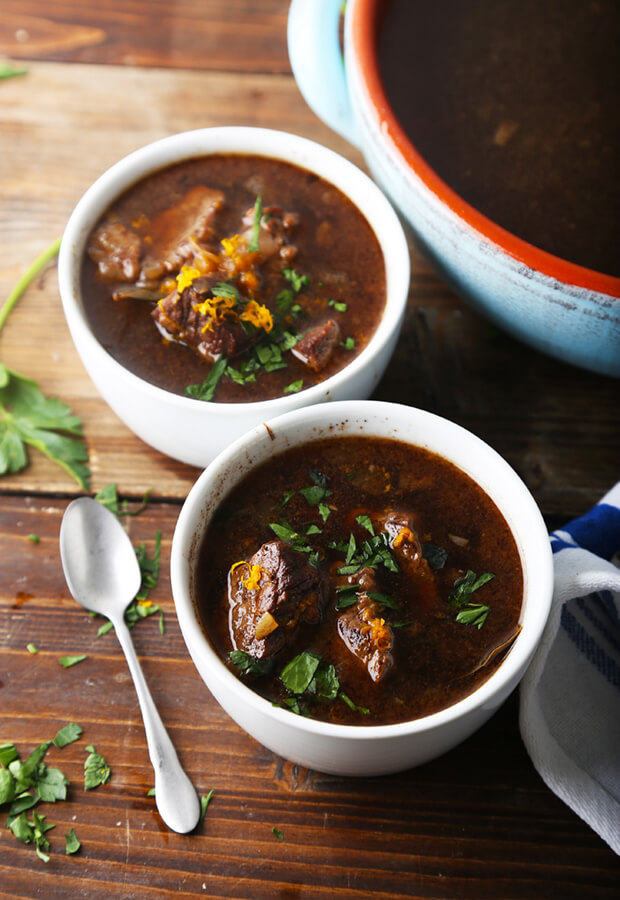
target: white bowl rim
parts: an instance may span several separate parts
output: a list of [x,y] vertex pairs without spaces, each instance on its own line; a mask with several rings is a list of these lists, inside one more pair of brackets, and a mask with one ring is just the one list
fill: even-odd
[[[283,414],[248,431],[219,454],[205,469],[192,488],[181,510],[174,533],[171,551],[171,586],[179,624],[190,653],[201,675],[201,663],[206,663],[220,682],[242,702],[251,706],[253,711],[307,734],[351,740],[381,740],[431,732],[488,705],[530,660],[543,632],[550,611],[553,583],[553,564],[547,529],[539,509],[526,486],[511,466],[491,447],[467,429],[431,412],[384,401],[363,400],[359,401],[337,401],[325,406],[306,407]],[[331,422],[388,413],[395,408],[408,411],[419,420],[450,431],[452,436],[473,443],[502,470],[503,476],[521,495],[530,517],[528,541],[538,542],[536,583],[532,588],[543,602],[526,609],[527,621],[498,669],[474,691],[459,701],[433,714],[404,722],[385,725],[341,725],[295,715],[289,711],[274,706],[242,681],[224,664],[207,638],[191,596],[181,589],[182,573],[187,564],[183,548],[190,547],[194,531],[191,520],[194,505],[199,503],[207,485],[231,467],[231,463],[258,440],[263,441],[283,427],[291,428],[308,420],[320,420],[322,414],[329,413]],[[462,468],[448,453],[445,458]],[[521,553],[519,537],[512,532]],[[316,439],[327,436],[319,433]]]
[[[262,418],[272,417],[300,405],[300,396],[309,405],[322,400],[342,381],[347,381],[373,362],[389,342],[403,315],[407,300],[410,275],[409,252],[404,230],[392,205],[377,185],[359,167],[336,152],[307,138],[288,132],[252,126],[214,126],[173,134],[140,147],[113,164],[92,183],[75,206],[63,233],[58,262],[58,279],[64,311],[77,341],[82,342],[83,351],[113,365],[130,389],[137,389],[154,401],[165,402],[180,411],[196,411],[199,401],[159,387],[133,373],[109,354],[92,331],[80,299],[80,261],[87,236],[106,210],[130,186],[155,171],[188,159],[220,153],[261,156],[282,160],[314,172],[337,188],[351,201],[368,223],[380,246],[384,258],[386,285],[385,307],[377,328],[361,352],[333,375],[297,393],[249,402],[204,404],[205,409],[217,412],[217,416],[235,418],[251,413]],[[342,173],[363,192],[368,194],[377,213],[371,217],[365,214],[357,200],[341,183]],[[388,257],[375,225],[383,216],[391,233]],[[210,141],[213,148],[201,149],[202,141]],[[339,177],[330,177],[327,170],[334,167]],[[305,155],[311,156],[305,164],[295,160]]]

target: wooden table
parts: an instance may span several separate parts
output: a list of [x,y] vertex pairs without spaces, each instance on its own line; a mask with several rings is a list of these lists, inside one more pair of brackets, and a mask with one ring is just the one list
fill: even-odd
[[[114,634],[96,638],[97,624],[71,600],[62,574],[57,540],[62,512],[79,489],[64,471],[33,451],[25,471],[0,479],[0,743],[12,740],[24,756],[70,720],[85,729],[81,740],[47,755],[71,780],[67,801],[40,807],[53,823],[51,860],[46,864],[4,827],[6,811],[0,817],[0,897],[59,898],[266,897],[599,898],[617,896],[619,864],[611,850],[543,785],[523,748],[518,731],[516,695],[478,734],[439,760],[396,776],[355,781],[322,775],[278,758],[254,742],[223,713],[197,675],[176,624],[168,577],[169,548],[180,504],[199,472],[148,449],[121,424],[97,394],[77,358],[64,323],[53,265],[27,290],[0,335],[0,360],[39,382],[46,395],[59,395],[83,421],[95,491],[115,481],[122,496],[133,500],[151,489],[149,508],[127,523],[132,539],[152,551],[156,529],[162,532],[161,575],[150,598],[164,609],[165,634],[160,634],[156,616],[138,624],[132,633],[153,693],[184,764],[201,793],[214,792],[204,823],[189,837],[168,832],[147,793],[153,782],[134,690]],[[4,0],[0,17],[0,52],[28,69],[27,75],[0,82],[0,297],[4,297],[36,256],[59,235],[76,201],[97,175],[128,151],[168,134],[200,126],[246,124],[281,128],[316,139],[363,166],[359,153],[328,130],[307,108],[292,79],[285,47],[287,0],[157,0],[44,3],[39,0]],[[551,361],[500,333],[458,301],[412,248],[413,273],[407,318],[397,352],[375,396],[433,410],[470,428],[504,455],[529,485],[551,528],[589,508],[618,478],[618,382]],[[81,789],[85,746],[92,742],[112,766],[112,779],[92,792]],[[73,826],[83,845],[77,856],[65,856],[63,835]],[[71,669],[60,668],[58,657],[84,653],[89,658]],[[25,649],[30,641],[40,649],[34,656]]]

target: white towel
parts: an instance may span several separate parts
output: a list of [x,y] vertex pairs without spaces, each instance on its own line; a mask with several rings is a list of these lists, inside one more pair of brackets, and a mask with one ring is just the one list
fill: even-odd
[[535,767],[549,788],[594,829],[616,852],[620,855],[620,570],[610,559],[620,551],[620,486],[619,482],[590,512],[550,535],[554,559],[554,592],[550,616],[538,649],[522,681],[520,691],[520,726],[522,738]]

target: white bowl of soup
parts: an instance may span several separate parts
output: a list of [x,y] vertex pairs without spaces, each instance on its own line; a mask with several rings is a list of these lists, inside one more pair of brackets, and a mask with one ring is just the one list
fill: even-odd
[[169,456],[202,468],[246,429],[287,411],[322,401],[367,398],[378,384],[399,336],[409,289],[409,254],[402,227],[390,204],[372,181],[352,163],[320,145],[295,135],[258,128],[224,126],[173,135],[136,151],[107,170],[83,195],[65,228],[59,259],[59,282],[65,317],[84,366],[107,403],[139,438]]
[[172,544],[171,582],[180,628],[199,674],[222,707],[250,735],[277,754],[320,771],[343,775],[378,775],[422,764],[455,746],[485,722],[518,684],[540,639],[549,612],[552,589],[552,564],[547,531],[535,502],[520,478],[494,450],[463,428],[428,412],[391,403],[359,401],[309,407],[288,413],[248,432],[218,456],[200,476],[181,509]]

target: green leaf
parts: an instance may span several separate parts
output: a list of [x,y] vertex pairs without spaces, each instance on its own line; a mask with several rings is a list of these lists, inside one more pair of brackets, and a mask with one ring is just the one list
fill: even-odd
[[203,822],[209,805],[213,795],[214,791],[212,788],[207,795],[201,795],[200,799],[201,809],[199,824]]
[[280,678],[288,691],[294,694],[302,694],[308,687],[315,674],[320,662],[321,656],[311,651],[304,651],[292,659],[280,672]]
[[91,743],[85,747],[89,754],[84,764],[84,790],[90,790],[100,785],[105,783],[110,779],[111,771],[104,757],[97,753],[96,748]]
[[40,538],[37,534],[33,533],[32,533],[28,535],[28,539],[31,543],[36,544],[40,543]]
[[331,495],[332,492],[319,485],[313,485],[309,487],[302,488],[299,492],[310,506],[315,506],[326,497]]
[[268,673],[272,670],[273,664],[273,660],[268,658],[264,659],[259,659],[241,650],[234,650],[229,653],[229,657],[231,661],[238,669],[241,674],[255,677],[259,677]]
[[31,642],[26,645],[26,648],[30,654],[35,655],[38,653],[38,649],[34,643]]
[[260,195],[258,195],[255,202],[254,209],[253,222],[251,236],[248,245],[249,252],[258,252],[259,248],[259,243],[260,227],[262,215],[262,200]]
[[5,768],[13,761],[19,759],[19,753],[12,742],[7,742],[0,745],[0,762]]
[[282,832],[274,826],[272,829],[272,832],[280,842],[284,840],[284,836]]
[[455,621],[462,624],[477,626],[478,630],[482,628],[486,621],[490,608],[486,605],[470,603],[459,611],[456,617]]
[[362,527],[367,530],[370,534],[374,536],[375,532],[372,522],[370,518],[367,514],[361,514],[355,517],[355,521]]
[[283,268],[282,273],[285,278],[290,282],[295,292],[298,293],[305,287],[309,286],[310,281],[307,275],[301,275],[291,268]]
[[347,336],[344,341],[340,341],[340,346],[349,351],[353,350],[355,347],[355,339],[351,336]]
[[221,357],[212,366],[205,380],[200,384],[189,385],[185,389],[185,395],[206,402],[210,402],[213,398],[218,384],[226,369],[228,362],[226,358]]
[[447,560],[448,554],[445,549],[430,542],[427,542],[422,545],[422,555],[428,562],[430,567],[434,570],[439,570],[443,569]]
[[6,79],[25,75],[29,71],[25,68],[17,68],[9,61],[0,62],[0,79]]
[[318,506],[319,513],[323,521],[326,522],[331,513],[331,509],[326,503],[320,502]]
[[9,769],[16,780],[16,793],[19,793],[35,784],[38,768],[51,744],[51,741],[46,741],[39,745],[27,758],[23,763],[18,758],[9,764]]
[[73,826],[69,833],[65,835],[65,851],[67,855],[75,854],[81,847],[81,843],[77,837],[75,833]]
[[74,722],[70,722],[59,730],[53,740],[54,745],[58,748],[62,748],[79,739],[83,732],[81,726]]
[[212,292],[216,296],[229,298],[238,301],[240,297],[239,289],[231,282],[217,282]]
[[334,300],[335,299],[330,299],[327,303],[328,306],[334,308],[337,312],[341,312],[343,313],[347,311],[348,307],[347,303]]
[[15,796],[15,779],[9,770],[4,768],[0,770],[0,805],[12,802]]
[[47,802],[53,802],[66,799],[67,789],[69,782],[65,775],[58,769],[45,767],[45,772],[36,779],[36,784],[41,800]]
[[58,659],[58,661],[63,668],[68,668],[73,666],[87,659],[86,653],[81,655],[69,656],[65,656]]
[[338,599],[337,604],[337,609],[345,609],[357,603],[358,597],[358,585],[353,585],[340,588],[337,588],[337,595]]
[[25,791],[16,796],[9,810],[9,819],[7,819],[7,826],[10,820],[19,815],[23,812],[35,806],[39,802],[40,798],[37,790],[33,795],[29,792]]
[[2,368],[2,385],[0,389],[0,474],[20,472],[27,464],[28,460],[25,445],[29,445],[39,450],[64,469],[85,489],[89,488],[90,472],[87,466],[88,454],[84,442],[69,435],[83,436],[81,420],[72,414],[69,407],[56,398],[47,398],[39,389],[37,384],[0,364]]
[[296,393],[302,390],[303,386],[303,379],[299,379],[289,384],[283,388],[283,394],[289,394]]
[[336,675],[335,668],[332,664],[326,664],[321,662],[317,669],[313,680],[316,686],[315,691],[317,697],[329,701],[336,699],[339,691],[339,681]]
[[340,690],[338,694],[338,699],[342,700],[352,711],[358,712],[363,715],[369,715],[371,711],[367,708],[356,704],[349,698],[347,694]]
[[368,597],[383,606],[392,609],[399,609],[400,605],[397,600],[384,593],[376,592],[368,592]]
[[493,573],[483,573],[478,578],[472,570],[467,570],[465,575],[456,579],[450,592],[448,598],[450,605],[458,609],[464,607],[469,601],[470,595],[486,583],[495,577]]
[[34,835],[33,828],[27,819],[26,813],[22,812],[19,816],[15,817],[8,825],[8,826],[16,838],[25,844],[32,843]]

